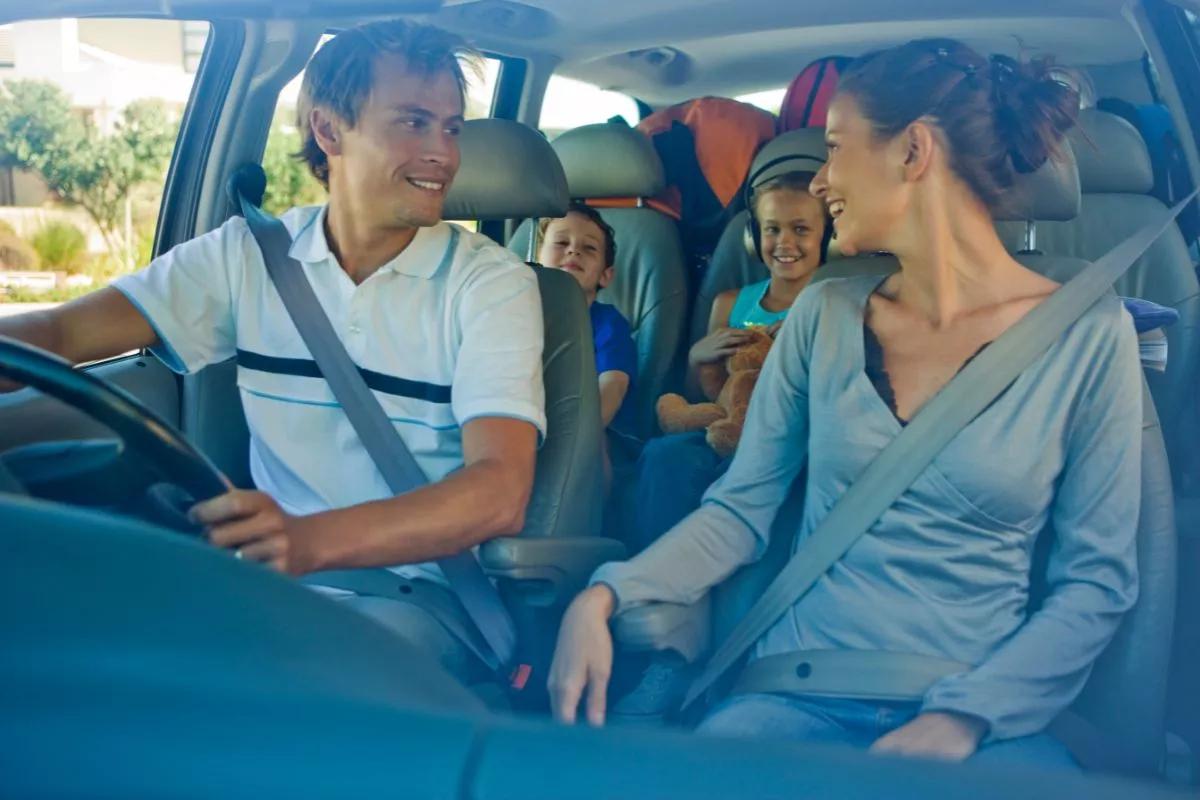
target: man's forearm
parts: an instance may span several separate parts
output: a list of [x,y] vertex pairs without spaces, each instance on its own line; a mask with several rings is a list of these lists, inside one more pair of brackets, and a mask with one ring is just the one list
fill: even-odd
[[25,342],[41,349],[61,355],[61,345],[55,318],[49,311],[44,310],[13,315],[0,319],[0,335],[13,338]]
[[155,344],[158,337],[144,316],[116,289],[107,287],[52,309],[11,316],[0,320],[0,335],[9,336],[60,356],[73,363],[82,363],[111,357]]
[[430,561],[458,553],[494,537],[519,533],[524,523],[524,511],[529,495],[529,481],[515,475],[498,461],[479,461],[442,480],[404,495],[317,514],[297,520],[302,527],[300,571],[381,566]]

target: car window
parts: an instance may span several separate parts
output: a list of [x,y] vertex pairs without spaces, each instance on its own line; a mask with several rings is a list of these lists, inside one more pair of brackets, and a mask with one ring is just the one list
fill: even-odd
[[539,127],[550,139],[566,130],[588,124],[603,122],[617,116],[622,117],[629,125],[636,125],[640,118],[636,100],[620,92],[606,90],[582,81],[555,75],[550,78],[542,104]]
[[[304,74],[303,70],[281,91],[263,155],[262,165],[267,176],[267,187],[263,202],[264,209],[273,214],[279,214],[294,206],[310,205],[324,202],[324,189],[310,173],[305,163],[295,157],[301,147],[301,132],[296,109]],[[478,73],[467,72],[467,93],[465,115],[467,119],[483,118],[490,115],[498,84],[501,66],[500,59],[486,57]],[[332,33],[321,38],[318,47],[330,38]]]
[[786,91],[786,86],[774,89],[759,91],[738,96],[733,99],[752,105],[776,115],[779,114]]
[[165,180],[181,120],[209,34],[209,23],[150,19],[81,19],[65,18],[0,25],[0,314],[27,311],[29,303],[58,303],[87,292],[149,261]]

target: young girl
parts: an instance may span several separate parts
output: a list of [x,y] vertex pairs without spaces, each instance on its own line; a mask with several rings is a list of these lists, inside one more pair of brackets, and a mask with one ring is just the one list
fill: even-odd
[[726,379],[724,360],[749,338],[749,329],[760,326],[774,333],[801,291],[807,286],[819,265],[824,262],[832,232],[822,203],[808,192],[812,173],[786,172],[775,176],[766,175],[758,185],[752,188],[750,211],[760,232],[759,256],[770,272],[769,279],[718,294],[713,303],[707,335],[695,343],[689,352],[689,381],[693,387],[698,387],[709,400],[715,400]]
[[[753,327],[763,327],[773,334],[824,260],[833,230],[822,203],[808,191],[813,173],[787,172],[773,176],[768,174],[752,190],[750,210],[759,229],[759,256],[772,274],[769,279],[719,294],[714,301],[708,335],[694,344],[689,355],[689,380],[711,400],[715,399],[726,381],[725,359],[747,339]],[[664,436],[648,442],[639,459],[629,544],[638,550],[648,545],[697,508],[705,491],[727,468],[731,460],[715,453],[707,442],[703,431]]]

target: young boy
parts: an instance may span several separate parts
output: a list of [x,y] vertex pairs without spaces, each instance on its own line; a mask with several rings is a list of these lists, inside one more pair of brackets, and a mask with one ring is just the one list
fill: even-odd
[[606,429],[615,422],[617,430],[623,428],[631,412],[631,387],[636,378],[637,355],[629,324],[617,309],[596,299],[599,290],[609,285],[614,274],[615,244],[613,231],[594,208],[573,202],[563,218],[541,220],[539,227],[542,242],[539,252],[539,262],[546,267],[561,269],[573,275],[580,284],[589,305],[599,384],[602,422]]

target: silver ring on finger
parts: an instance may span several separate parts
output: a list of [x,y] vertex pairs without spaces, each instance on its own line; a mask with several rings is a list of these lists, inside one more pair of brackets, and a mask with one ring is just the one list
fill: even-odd
[[234,551],[234,555],[235,559],[240,560],[244,560],[244,555],[243,548],[238,547]]

